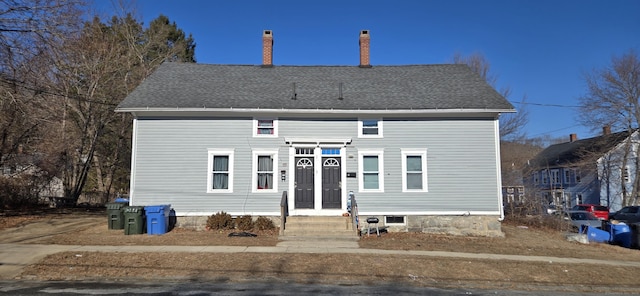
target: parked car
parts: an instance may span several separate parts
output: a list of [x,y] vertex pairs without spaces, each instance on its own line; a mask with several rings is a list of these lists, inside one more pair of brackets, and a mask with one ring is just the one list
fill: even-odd
[[578,211],[585,211],[592,212],[594,215],[602,220],[606,220],[609,219],[609,208],[605,206],[594,204],[579,204],[572,207],[571,210]]
[[586,225],[591,227],[600,228],[602,227],[602,221],[592,213],[587,211],[580,211],[570,210],[562,213],[564,220],[570,222],[573,227],[577,230],[580,229],[581,225]]
[[627,223],[628,224],[633,223],[640,222],[640,206],[627,206],[614,213],[609,216],[610,220],[616,220]]

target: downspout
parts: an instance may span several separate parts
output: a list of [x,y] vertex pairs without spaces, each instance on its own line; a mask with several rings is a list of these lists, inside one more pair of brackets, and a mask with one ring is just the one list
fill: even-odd
[[501,166],[500,147],[499,121],[497,117],[496,117],[494,125],[494,131],[495,135],[494,137],[496,142],[495,144],[496,150],[495,148],[496,153],[495,157],[496,161],[497,187],[498,191],[498,200],[499,216],[498,221],[501,222],[505,219],[504,210],[504,206],[502,192]]

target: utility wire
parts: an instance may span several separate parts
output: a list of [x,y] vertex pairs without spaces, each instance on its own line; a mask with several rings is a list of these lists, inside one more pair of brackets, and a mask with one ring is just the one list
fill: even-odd
[[579,108],[583,106],[574,105],[570,105],[550,104],[534,103],[528,102],[524,102],[510,101],[511,103],[523,105],[530,105],[547,107],[551,107],[568,108]]
[[0,81],[11,86],[15,85],[24,89],[32,91],[36,93],[40,93],[55,96],[66,98],[77,101],[81,102],[85,102],[92,103],[109,106],[116,107],[118,104],[104,102],[96,100],[92,100],[79,96],[75,95],[71,95],[71,96],[58,93],[47,90],[43,88],[36,88],[26,85],[25,82],[13,79],[1,78],[0,77]]

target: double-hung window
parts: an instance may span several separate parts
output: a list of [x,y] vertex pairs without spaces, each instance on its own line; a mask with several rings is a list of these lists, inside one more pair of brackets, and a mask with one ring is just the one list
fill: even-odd
[[277,165],[277,150],[257,150],[253,152],[253,165],[252,192],[273,192],[277,191],[277,181],[275,172]]
[[382,129],[382,124],[384,122],[380,119],[362,119],[358,121],[359,137],[367,137],[380,138],[383,136]]
[[408,150],[404,149],[401,151],[402,159],[402,166],[403,192],[424,192],[428,191],[427,182],[427,171],[426,150]]
[[234,150],[225,150],[209,149],[208,154],[208,166],[207,189],[207,193],[229,193],[233,192],[233,172]]
[[359,190],[363,192],[384,192],[384,185],[383,152],[382,150],[365,150],[358,152],[359,160],[359,170],[362,174],[359,178]]
[[278,120],[271,118],[257,118],[253,120],[253,137],[277,137],[278,133]]
[[559,184],[560,182],[559,171],[558,169],[554,169],[550,171],[551,175],[551,184]]
[[567,185],[571,183],[571,170],[567,168],[566,168],[563,170],[564,174],[564,184]]

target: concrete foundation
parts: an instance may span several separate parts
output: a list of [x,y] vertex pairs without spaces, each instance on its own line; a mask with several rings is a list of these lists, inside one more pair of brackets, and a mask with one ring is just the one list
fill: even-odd
[[[379,227],[386,227],[387,231],[392,232],[416,232],[467,236],[505,237],[501,229],[501,222],[498,221],[499,216],[405,216],[405,224],[399,224],[385,225],[385,216],[360,216],[360,229],[367,228],[366,218],[371,217],[376,217],[380,220]],[[204,230],[206,226],[207,216],[178,216],[176,222],[176,227]],[[271,219],[276,227],[280,227],[280,216],[264,216]],[[258,216],[254,217],[254,221]]]
[[[387,230],[391,232],[418,232],[438,234],[445,234],[463,236],[475,236],[498,237],[504,237],[504,233],[501,230],[501,222],[498,221],[499,216],[405,216],[405,225],[387,225]],[[384,215],[377,218],[382,222],[384,221]]]

